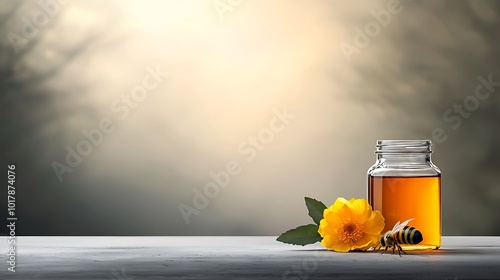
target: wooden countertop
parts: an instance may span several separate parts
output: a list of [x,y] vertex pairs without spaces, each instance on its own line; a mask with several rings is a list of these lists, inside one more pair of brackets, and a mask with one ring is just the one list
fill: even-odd
[[16,273],[9,272],[6,260],[7,237],[1,237],[2,259],[0,279],[113,279],[117,280],[160,279],[291,279],[295,280],[320,279],[500,279],[500,237],[443,237],[441,250],[418,252],[409,252],[401,257],[396,254],[371,252],[338,253],[327,251],[319,244],[302,247],[278,243],[272,235],[263,237],[17,237]]

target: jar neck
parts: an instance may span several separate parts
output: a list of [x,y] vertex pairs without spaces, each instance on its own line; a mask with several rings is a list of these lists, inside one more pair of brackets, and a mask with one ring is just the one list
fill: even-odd
[[441,172],[431,161],[431,142],[428,140],[379,140],[377,143],[377,148],[375,152],[377,157],[377,161],[368,171],[369,176],[380,177],[403,177],[436,176],[440,176]]
[[431,162],[431,140],[378,140],[375,153],[377,154],[377,160],[382,162],[396,164],[400,163],[407,164],[427,164]]
[[382,161],[388,163],[408,163],[423,164],[427,164],[431,162],[431,154],[429,153],[377,153],[377,159],[378,161]]
[[376,149],[376,153],[393,154],[404,154],[408,153],[412,154],[427,153],[432,153],[431,146],[432,145],[430,140],[377,140]]

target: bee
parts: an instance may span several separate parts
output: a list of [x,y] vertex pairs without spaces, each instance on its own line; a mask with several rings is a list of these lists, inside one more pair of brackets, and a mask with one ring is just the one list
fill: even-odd
[[397,249],[400,257],[402,251],[405,255],[407,253],[401,248],[400,244],[419,244],[423,239],[422,233],[417,229],[413,227],[407,226],[410,221],[415,220],[413,218],[400,223],[399,221],[394,225],[393,229],[387,232],[381,236],[374,249],[378,251],[383,247],[385,247],[384,252],[391,248],[393,255],[396,248]]

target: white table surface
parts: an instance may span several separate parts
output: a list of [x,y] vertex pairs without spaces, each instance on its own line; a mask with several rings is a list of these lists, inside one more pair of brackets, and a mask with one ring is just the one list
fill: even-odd
[[0,279],[113,279],[117,280],[160,279],[292,279],[296,280],[319,279],[500,279],[500,237],[444,237],[441,250],[421,252],[409,252],[401,257],[396,254],[372,252],[338,253],[326,251],[320,244],[309,245],[304,247],[284,244],[275,241],[275,237],[267,237],[17,237],[17,265],[15,273],[7,271],[8,265],[6,259],[7,237],[1,237],[2,257]]

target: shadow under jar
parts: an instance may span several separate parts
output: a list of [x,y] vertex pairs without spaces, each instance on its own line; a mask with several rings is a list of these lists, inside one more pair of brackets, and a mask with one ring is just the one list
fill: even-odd
[[437,249],[441,246],[441,170],[431,162],[431,140],[378,140],[375,153],[377,157],[376,163],[368,170],[368,200],[373,209],[381,212],[385,219],[385,226],[383,233],[390,231],[398,221],[402,222],[414,218],[408,225],[417,228],[423,234],[423,240],[418,244],[400,244],[404,250],[414,250]]

